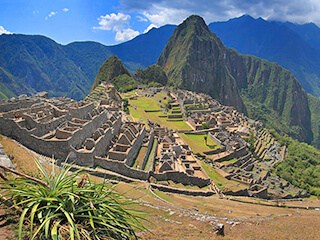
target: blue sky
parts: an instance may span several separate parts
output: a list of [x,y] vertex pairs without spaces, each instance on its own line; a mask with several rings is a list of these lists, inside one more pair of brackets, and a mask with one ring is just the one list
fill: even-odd
[[205,18],[207,23],[215,21],[223,21],[246,14],[249,14],[254,17],[261,17],[271,20],[290,21],[300,23],[313,22],[319,25],[320,21],[320,1],[316,0],[223,0],[156,0],[36,0],[0,0],[0,33],[10,33],[39,34],[47,36],[62,44],[66,44],[75,41],[97,41],[107,45],[116,44],[130,39],[148,30],[153,27],[158,27],[167,24],[178,24],[191,14],[198,14]]

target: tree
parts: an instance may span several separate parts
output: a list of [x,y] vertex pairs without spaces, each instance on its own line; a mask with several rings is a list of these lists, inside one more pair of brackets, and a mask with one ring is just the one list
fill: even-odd
[[206,122],[202,123],[202,128],[205,129],[209,129],[210,125],[210,123],[209,122]]
[[207,135],[205,135],[204,138],[205,143],[207,146]]
[[122,103],[123,111],[128,114],[129,114],[129,106],[128,108],[129,104],[129,100],[127,98],[123,98],[125,99],[122,99]]

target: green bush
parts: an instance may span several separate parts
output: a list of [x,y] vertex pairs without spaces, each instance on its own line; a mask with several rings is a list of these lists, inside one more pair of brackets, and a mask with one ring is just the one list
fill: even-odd
[[284,160],[278,165],[276,169],[276,173],[285,179],[293,184],[306,190],[310,193],[316,195],[320,195],[320,150],[305,143],[302,143],[287,136],[282,136],[278,134],[273,130],[272,133],[280,143],[287,146],[287,152]]

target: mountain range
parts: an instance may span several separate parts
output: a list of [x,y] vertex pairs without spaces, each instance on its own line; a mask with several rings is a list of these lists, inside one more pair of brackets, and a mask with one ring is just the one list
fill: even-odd
[[238,18],[232,19],[226,22],[218,22],[209,24],[209,28],[218,35],[225,45],[235,49],[241,53],[257,56],[279,64],[288,69],[293,73],[307,92],[316,96],[320,96],[320,69],[318,65],[320,62],[320,30],[315,24],[308,24],[300,25],[287,22],[283,23],[279,22],[269,22],[261,18],[255,19],[247,15]]
[[[311,130],[311,115],[307,95],[297,80],[290,72],[279,65],[253,56],[243,55],[232,49],[225,47],[221,41],[215,34],[211,32],[202,18],[198,16],[191,16],[177,27],[160,56],[158,61],[158,65],[162,66],[167,74],[169,81],[169,85],[197,92],[203,92],[210,95],[224,104],[236,107],[239,111],[247,113],[251,117],[262,120],[270,127],[286,133],[296,138],[310,143],[313,139],[313,134]],[[260,108],[264,112],[255,115]]]
[[[18,34],[0,36],[0,98],[6,98],[25,93],[31,94],[37,91],[47,90],[51,96],[67,96],[78,100],[87,95],[102,63],[113,54],[121,58],[125,65],[131,72],[139,68],[145,68],[157,62],[159,56],[176,27],[175,25],[166,25],[157,29],[153,28],[147,33],[141,35],[127,42],[112,46],[105,46],[96,42],[74,42],[64,46],[59,44],[48,38],[41,36],[22,35]],[[299,81],[305,90],[315,96],[320,96],[320,69],[316,66],[320,61],[320,29],[312,23],[302,25],[290,23],[272,22],[266,21],[260,18],[256,19],[245,15],[225,22],[218,22],[209,24],[210,30],[215,33],[227,47],[233,48],[241,53],[253,55],[275,62],[290,70]]]
[[[317,96],[318,76],[316,65],[320,51],[317,46],[319,28],[313,24],[299,25],[290,23],[268,22],[262,19],[254,19],[248,15],[225,22],[211,23],[208,27],[200,17],[192,16],[179,26],[169,25],[154,29],[127,42],[113,46],[107,46],[94,42],[76,42],[65,45],[61,45],[46,37],[16,34],[0,36],[0,98],[6,98],[25,93],[29,94],[38,91],[48,91],[51,96],[67,96],[76,99],[81,99],[88,94],[102,63],[112,55],[117,55],[131,72],[138,70],[136,76],[143,76],[157,68],[144,72],[139,68],[145,68],[157,62],[166,71],[168,78],[167,85],[184,88],[199,92],[206,92],[224,104],[235,106],[239,110],[246,113],[251,117],[262,120],[267,126],[288,134],[300,140],[318,145],[320,132],[319,124],[320,116],[317,111],[320,107],[319,99],[307,95],[300,85],[307,91]],[[260,56],[280,64],[272,63],[253,56],[238,54],[242,53]],[[293,75],[279,65],[284,66],[288,69],[293,68]],[[129,79],[127,75],[117,80],[121,82]],[[98,76],[103,76],[103,72],[99,72]]]
[[128,42],[113,46],[105,46],[96,42],[76,42],[63,46],[44,36],[15,34],[9,35],[0,35],[0,98],[8,98],[22,94],[30,94],[41,91],[48,91],[50,96],[67,96],[79,100],[84,98],[88,93],[102,63],[112,55],[116,55],[121,58],[128,69],[133,71],[139,68],[145,68],[155,63],[167,41],[176,27],[172,25],[168,25],[158,29],[152,29],[146,34],[141,35]]

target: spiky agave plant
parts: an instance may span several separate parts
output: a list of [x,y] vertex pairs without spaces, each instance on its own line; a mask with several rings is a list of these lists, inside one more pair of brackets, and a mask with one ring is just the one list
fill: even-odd
[[22,211],[19,222],[18,233],[19,239],[26,239],[26,235],[31,239],[96,239],[138,239],[134,231],[144,229],[141,223],[141,218],[135,211],[127,209],[126,205],[133,203],[125,199],[123,195],[115,193],[110,187],[108,188],[104,183],[99,184],[88,181],[83,185],[76,182],[81,171],[70,172],[72,166],[66,167],[62,167],[56,174],[53,167],[52,171],[48,171],[38,162],[36,162],[42,176],[40,181],[23,178],[16,178],[4,183],[3,188],[7,198],[11,200],[16,208],[20,208]]

